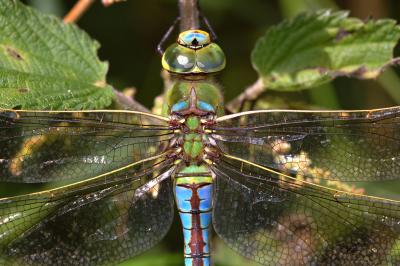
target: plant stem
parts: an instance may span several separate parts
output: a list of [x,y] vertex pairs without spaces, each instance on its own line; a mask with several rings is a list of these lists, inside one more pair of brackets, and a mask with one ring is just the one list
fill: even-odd
[[135,111],[145,112],[149,113],[150,111],[145,107],[136,101],[132,98],[125,95],[121,92],[118,91],[114,89],[113,91],[115,96],[115,103],[117,104],[116,108],[121,109]]
[[77,21],[88,9],[94,2],[94,0],[79,0],[67,14],[63,19],[64,23],[72,23]]
[[198,0],[178,0],[178,3],[181,21],[180,19],[180,32],[185,31],[191,29],[199,29],[199,4]]
[[251,101],[255,100],[265,91],[265,87],[263,83],[262,79],[258,79],[257,81],[248,87],[238,96],[226,105],[226,108],[229,112],[234,113],[240,110],[243,105],[246,101]]

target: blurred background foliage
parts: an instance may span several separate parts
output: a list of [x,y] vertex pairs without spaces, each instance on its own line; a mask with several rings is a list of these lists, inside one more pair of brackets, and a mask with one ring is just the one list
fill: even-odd
[[[101,59],[109,62],[110,68],[107,81],[119,90],[132,86],[137,89],[135,97],[139,102],[150,108],[155,97],[163,92],[163,83],[160,74],[160,58],[156,51],[156,46],[163,35],[178,14],[177,0],[129,0],[105,9],[98,0],[77,24],[101,44],[99,54]],[[294,16],[300,12],[325,8],[350,10],[350,15],[361,19],[389,17],[400,20],[400,1],[391,0],[250,0],[200,0],[201,7],[219,37],[217,41],[224,50],[227,58],[227,69],[220,74],[220,81],[223,86],[226,100],[232,99],[258,78],[250,63],[250,54],[257,39],[272,25],[279,23],[282,19]],[[331,109],[363,109],[385,107],[400,104],[400,90],[399,67],[389,69],[376,80],[363,80],[338,78],[331,84],[305,91],[286,93],[286,98],[292,101],[287,107],[295,106],[297,101],[306,102],[308,106]],[[170,232],[161,244],[141,256],[122,264],[139,266],[144,265],[183,265],[182,253],[183,241],[179,222],[177,219]],[[75,1],[67,0],[25,0],[24,2],[44,12],[54,14],[61,17],[72,7]],[[216,265],[254,265],[236,255],[216,239],[213,244],[215,255]],[[378,189],[372,189],[373,193],[392,197],[399,192],[393,184],[384,185]],[[399,46],[395,50],[395,56],[399,55]]]

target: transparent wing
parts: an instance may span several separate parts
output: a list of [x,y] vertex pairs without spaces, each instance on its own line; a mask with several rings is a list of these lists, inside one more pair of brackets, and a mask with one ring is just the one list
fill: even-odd
[[241,113],[218,118],[216,125],[211,128],[211,137],[223,152],[276,170],[311,178],[320,178],[333,180],[354,181],[387,180],[400,178],[400,107],[362,111],[337,111],[333,112],[313,111],[254,111]]
[[159,157],[137,162],[121,169],[87,180],[47,191],[20,196],[0,199],[0,265],[94,265],[115,264],[148,249],[161,240],[168,230],[173,218],[174,203],[170,175],[173,170],[171,161],[165,160]]
[[26,111],[0,110],[0,181],[32,183],[71,179],[85,179],[109,171],[113,170],[133,162],[153,156],[165,150],[173,133],[168,127],[168,122],[166,118],[160,117],[145,113],[124,111],[82,111],[78,112]]
[[214,194],[213,224],[218,235],[233,249],[244,256],[265,265],[398,265],[400,261],[400,202],[348,193],[308,183],[235,157],[223,156],[211,168],[216,177],[216,182]]

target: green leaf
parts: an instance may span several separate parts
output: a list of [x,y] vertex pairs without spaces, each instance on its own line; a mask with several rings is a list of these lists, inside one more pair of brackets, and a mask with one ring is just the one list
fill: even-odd
[[398,59],[392,59],[393,49],[400,37],[400,28],[394,20],[384,19],[364,22],[355,18],[348,18],[348,12],[341,11],[337,12],[323,11],[312,13],[305,13],[269,29],[263,37],[259,39],[251,55],[253,65],[259,74],[266,88],[284,91],[298,90],[313,87],[328,82],[339,76],[357,77],[363,79],[376,78],[386,66],[394,63]]
[[73,25],[65,24],[55,17],[42,14],[35,10],[25,6],[17,0],[0,1],[0,108],[43,109],[99,109],[110,105],[113,95],[111,87],[106,83],[105,78],[108,67],[106,63],[101,63],[96,54],[99,45],[86,34]]

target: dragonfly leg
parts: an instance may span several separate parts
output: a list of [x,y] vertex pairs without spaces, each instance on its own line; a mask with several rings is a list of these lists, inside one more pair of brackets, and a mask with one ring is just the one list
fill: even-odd
[[200,12],[200,15],[204,23],[207,27],[211,35],[212,40],[214,41],[218,38],[210,23],[205,15]]
[[172,25],[169,28],[160,41],[157,46],[157,52],[162,56],[164,54],[164,50],[163,47],[162,47],[171,34],[175,27],[178,22],[179,20],[180,22],[180,17],[177,17],[174,21]]

